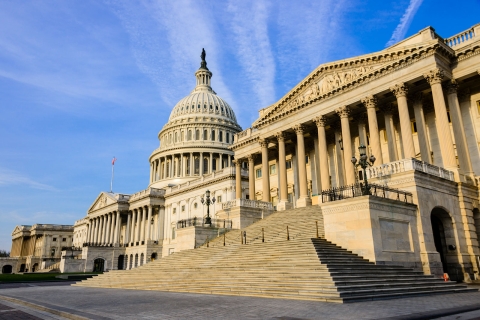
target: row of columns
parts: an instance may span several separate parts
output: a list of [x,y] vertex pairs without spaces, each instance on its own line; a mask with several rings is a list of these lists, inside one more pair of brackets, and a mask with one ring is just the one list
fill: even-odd
[[87,238],[87,243],[93,243],[101,245],[107,245],[111,244],[117,246],[118,246],[119,242],[121,219],[119,210],[114,212],[110,212],[91,219],[90,220],[88,225]]
[[[154,160],[151,164],[150,173],[150,181],[151,183],[156,181],[174,177],[183,177],[194,176],[205,173],[210,173],[216,170],[219,170],[231,166],[233,157],[232,155],[223,153],[205,152],[191,152],[187,154],[183,153],[163,156]],[[204,167],[204,159],[208,159],[208,163],[207,167]],[[219,160],[216,167],[214,169],[214,161],[216,161]],[[198,165],[194,164],[197,158],[199,161]],[[218,154],[215,158],[214,154]]]
[[[441,84],[444,77],[443,70],[437,68],[423,75],[431,87],[436,117],[435,125],[438,135],[443,163],[443,167],[454,172],[458,180],[458,174],[454,146],[447,114],[447,109]],[[458,101],[457,93],[458,85],[453,78],[446,86],[447,96],[460,166],[461,171],[467,175],[472,175],[473,171]],[[404,82],[390,88],[397,100],[403,150],[403,158],[416,158],[407,99],[408,88]],[[350,110],[349,106],[341,106],[335,110],[340,119],[342,137],[344,149],[343,162],[344,178],[347,185],[355,183],[355,171],[351,161],[353,154],[349,120]],[[361,100],[366,109],[368,122],[371,152],[377,158],[376,165],[384,164],[382,153],[376,110],[378,105],[377,99],[373,94]],[[292,127],[297,137],[297,142],[299,189],[300,195],[296,206],[310,205],[309,204],[305,157],[304,137],[302,124],[297,124]],[[330,180],[326,134],[325,130],[326,122],[326,116],[319,116],[312,120],[317,124],[318,136],[318,143],[321,189],[326,190],[331,188]],[[413,97],[413,106],[422,160],[431,163],[421,94]],[[285,139],[284,132],[279,132],[274,135],[278,143],[280,182],[279,180],[280,198],[279,205],[287,200],[287,183],[285,161]],[[270,201],[270,185],[268,161],[268,139],[260,141],[262,164],[262,188],[268,192],[263,192],[263,201]],[[389,143],[389,154],[391,162],[398,159],[391,106],[383,108],[385,112],[385,125]],[[249,181],[250,195],[255,194],[254,159],[255,155],[250,155],[248,159],[249,167]],[[359,133],[360,143],[366,144],[366,125],[360,118],[359,125]],[[236,198],[241,198],[240,179],[241,160],[236,162],[237,168],[237,187]]]
[[153,211],[153,208],[150,204],[149,206],[136,208],[128,212],[125,238],[124,242],[132,245],[141,244],[141,242],[146,243],[144,241],[151,240],[151,234],[152,228],[151,223]]

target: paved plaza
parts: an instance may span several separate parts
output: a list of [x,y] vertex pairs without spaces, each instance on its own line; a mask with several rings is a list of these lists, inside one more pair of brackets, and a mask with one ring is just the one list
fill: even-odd
[[8,286],[0,285],[0,319],[149,319],[321,319],[480,319],[480,292],[387,300],[342,304],[292,300],[212,295],[161,292],[157,291],[124,290],[74,287],[61,285],[55,286]]

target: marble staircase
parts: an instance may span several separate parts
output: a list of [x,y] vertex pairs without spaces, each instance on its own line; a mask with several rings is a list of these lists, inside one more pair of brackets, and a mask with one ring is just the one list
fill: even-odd
[[[242,230],[234,230],[211,241],[200,248],[179,252],[132,270],[111,271],[100,276],[79,282],[75,286],[149,290],[278,298],[339,302],[349,302],[402,297],[416,295],[439,294],[470,291],[466,286],[425,275],[421,272],[401,267],[376,265],[351,252],[323,239],[323,222],[318,206],[309,207],[278,212]],[[241,244],[243,232],[246,231],[246,244]],[[320,238],[316,238],[318,224]],[[289,232],[287,240],[287,225]]]

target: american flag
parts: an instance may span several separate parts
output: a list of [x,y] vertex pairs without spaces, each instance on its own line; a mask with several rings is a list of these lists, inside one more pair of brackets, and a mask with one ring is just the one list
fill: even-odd
[[112,160],[112,165],[114,165],[117,159],[114,157]]

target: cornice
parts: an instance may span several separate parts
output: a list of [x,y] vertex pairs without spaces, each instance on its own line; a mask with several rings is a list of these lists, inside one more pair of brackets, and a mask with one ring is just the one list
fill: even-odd
[[234,144],[233,144],[230,146],[229,147],[230,150],[235,151],[239,149],[248,145],[257,144],[258,144],[260,140],[260,136],[258,134],[257,136],[246,139]]
[[[274,122],[299,111],[314,103],[331,99],[339,95],[357,88],[362,85],[409,66],[416,62],[436,54],[444,55],[449,59],[453,58],[454,54],[452,49],[437,40],[435,40],[423,46],[394,51],[379,52],[366,59],[360,59],[321,66],[312,74],[277,103],[267,109],[263,117],[255,122],[251,127],[259,129]],[[301,94],[306,92],[315,81],[320,81],[327,71],[340,70],[350,67],[354,67],[378,65],[378,63],[386,63],[376,69],[355,79],[350,82],[335,88],[330,91],[320,95],[310,95],[310,99],[306,101],[300,101],[296,100]],[[300,103],[291,105],[289,109],[285,107],[295,101]],[[273,113],[278,112],[278,114]]]

